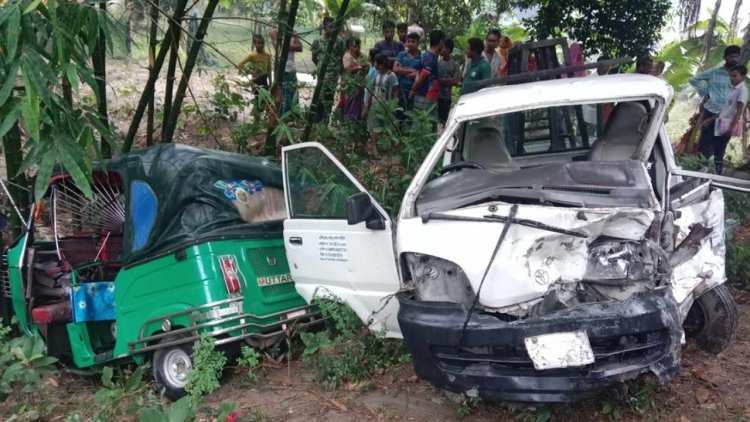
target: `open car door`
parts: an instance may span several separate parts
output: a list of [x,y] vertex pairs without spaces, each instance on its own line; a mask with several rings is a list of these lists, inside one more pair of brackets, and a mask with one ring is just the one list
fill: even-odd
[[364,322],[372,324],[371,329],[385,330],[388,337],[401,337],[397,319],[398,303],[394,296],[400,287],[394,251],[392,222],[385,211],[327,149],[318,143],[302,143],[283,148],[282,162],[288,219],[284,220],[284,240],[290,270],[298,292],[309,302],[315,297],[333,297],[348,304]]

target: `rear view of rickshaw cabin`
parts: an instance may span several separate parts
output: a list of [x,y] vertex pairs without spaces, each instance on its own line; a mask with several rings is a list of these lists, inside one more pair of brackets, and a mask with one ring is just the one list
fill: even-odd
[[28,231],[7,250],[2,290],[10,298],[21,329],[27,335],[42,335],[47,342],[48,352],[82,369],[118,359],[142,360],[153,353],[155,377],[173,399],[183,393],[190,362],[191,345],[201,334],[209,333],[219,345],[243,339],[259,349],[273,344],[292,330],[316,323],[318,316],[296,292],[290,276],[282,238],[282,220],[285,214],[280,167],[264,159],[175,145],[154,147],[120,156],[97,168],[93,177],[93,195],[87,198],[65,172],[52,177],[46,197],[36,202]]

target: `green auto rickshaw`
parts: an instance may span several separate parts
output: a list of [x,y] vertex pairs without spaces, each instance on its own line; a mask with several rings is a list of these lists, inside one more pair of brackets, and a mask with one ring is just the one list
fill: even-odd
[[218,346],[243,340],[255,348],[267,348],[296,331],[323,322],[320,313],[299,296],[291,278],[282,237],[285,209],[281,169],[270,160],[179,145],[161,145],[119,156],[95,167],[91,195],[85,196],[69,175],[60,171],[51,177],[46,197],[33,204],[22,234],[3,254],[1,285],[4,306],[12,310],[24,335],[43,337],[49,354],[80,369],[113,362],[141,361],[151,358],[155,378],[171,400],[183,396],[191,361],[191,345],[202,335],[211,335]]

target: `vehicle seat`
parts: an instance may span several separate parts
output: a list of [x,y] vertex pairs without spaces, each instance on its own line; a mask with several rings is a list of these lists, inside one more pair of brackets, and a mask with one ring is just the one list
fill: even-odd
[[635,153],[648,127],[648,112],[645,106],[636,102],[619,103],[613,111],[602,134],[592,147],[588,156],[588,161],[615,161],[630,160]]
[[490,170],[497,171],[513,171],[521,169],[513,161],[511,156],[507,149],[502,136],[498,129],[491,127],[481,127],[474,132],[468,139],[464,148],[466,152],[465,156],[465,160],[479,164]]

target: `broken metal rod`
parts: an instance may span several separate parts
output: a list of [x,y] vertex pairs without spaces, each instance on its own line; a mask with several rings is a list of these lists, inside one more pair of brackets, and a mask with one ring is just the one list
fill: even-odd
[[[425,224],[432,220],[452,221],[473,222],[500,222],[505,223],[510,218],[498,215],[487,215],[481,218],[475,217],[468,217],[452,215],[440,213],[429,213],[422,216],[422,222]],[[535,228],[542,230],[583,238],[588,238],[587,234],[581,232],[564,229],[552,226],[536,221],[524,219],[514,219],[513,222],[520,225]]]
[[528,72],[509,76],[492,78],[478,81],[467,82],[465,86],[477,89],[495,85],[519,82],[527,82],[546,77],[566,74],[570,74],[586,70],[594,69],[600,66],[615,66],[632,63],[633,59],[629,57],[624,57],[608,60],[604,60],[600,62],[558,67],[553,69],[548,69],[532,72]]
[[458,342],[457,347],[462,345],[466,330],[474,310],[479,302],[481,291],[484,283],[500,248],[504,241],[511,225],[516,222],[514,219],[518,209],[518,204],[512,204],[508,217],[505,217],[504,227],[497,242],[491,257],[486,267],[475,296],[474,300],[465,320],[463,326]]

